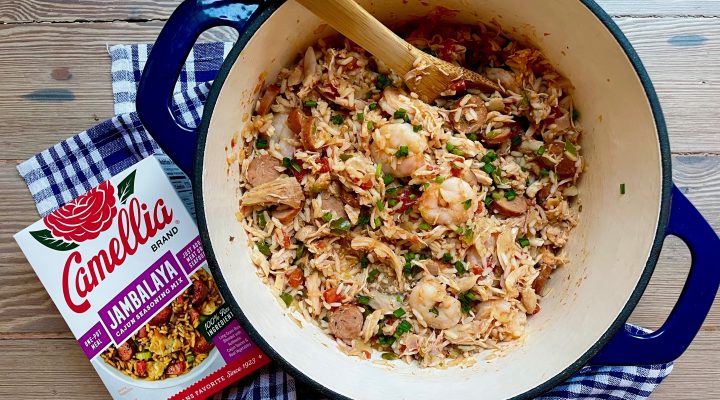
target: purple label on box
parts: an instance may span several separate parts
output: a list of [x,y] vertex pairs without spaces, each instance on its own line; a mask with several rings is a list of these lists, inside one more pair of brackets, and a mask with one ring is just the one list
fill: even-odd
[[112,342],[106,330],[99,321],[87,332],[77,340],[88,359],[92,359],[105,349]]
[[248,336],[240,326],[237,320],[233,320],[225,326],[217,335],[213,337],[213,342],[223,358],[228,364],[240,358],[245,353],[250,350],[253,345]]
[[163,255],[128,286],[99,311],[99,315],[103,324],[109,332],[112,339],[116,344],[121,344],[190,285],[186,275],[173,255],[168,251]]
[[206,257],[199,236],[194,239],[177,254],[177,256],[186,274],[191,275],[202,263],[206,261]]

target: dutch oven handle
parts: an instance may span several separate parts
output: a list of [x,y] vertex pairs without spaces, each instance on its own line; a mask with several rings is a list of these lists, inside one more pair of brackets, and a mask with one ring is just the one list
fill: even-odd
[[137,104],[137,112],[144,126],[164,151],[189,177],[193,177],[193,168],[197,144],[197,135],[194,129],[187,128],[177,120],[172,111],[172,100],[174,88],[185,61],[201,33],[211,28],[219,26],[228,26],[236,29],[241,36],[254,18],[266,10],[270,0],[185,0],[172,14],[162,30],[152,49],[145,66],[138,89]]
[[712,305],[720,284],[720,264],[717,253],[720,248],[720,239],[708,223],[675,185],[672,192],[672,202],[669,221],[665,234],[676,236],[685,242],[690,251],[692,260],[689,274],[679,298],[666,321],[657,331],[645,334],[633,334],[622,328],[590,362],[595,365],[645,365],[666,363],[677,359],[687,348],[698,332]]

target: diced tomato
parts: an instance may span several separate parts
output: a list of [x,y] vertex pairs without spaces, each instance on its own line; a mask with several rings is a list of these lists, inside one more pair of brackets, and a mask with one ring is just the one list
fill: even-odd
[[302,181],[307,172],[306,170],[303,170],[299,172],[297,171],[293,171],[293,174],[297,181],[300,182]]
[[147,375],[147,362],[143,360],[136,362],[135,367],[135,373],[140,377],[146,377]]
[[336,288],[331,288],[326,290],[323,294],[324,298],[327,303],[340,303],[344,298],[342,295],[337,293]]
[[413,199],[413,193],[407,189],[403,189],[399,194],[396,199],[403,204],[394,211],[397,213],[404,213],[408,209],[412,207],[417,203],[418,199],[417,194]]
[[318,159],[318,164],[321,166],[319,170],[320,173],[325,173],[330,171],[329,161],[327,157],[322,157]]
[[283,247],[286,249],[290,247],[290,238],[284,231],[282,232],[283,236]]
[[390,316],[386,318],[385,323],[385,324],[389,326],[395,323],[395,322],[397,318],[393,317],[394,316]]
[[373,187],[373,185],[371,181],[369,180],[365,180],[367,181],[363,181],[360,186],[361,188],[367,190]]
[[449,90],[453,90],[456,92],[465,92],[467,88],[466,84],[466,80],[461,79],[451,82],[451,83],[448,88]]
[[296,288],[300,286],[304,281],[304,277],[303,272],[301,268],[297,268],[287,274],[288,279],[288,283],[291,287]]
[[479,266],[475,266],[471,268],[471,272],[475,275],[481,275],[484,269]]

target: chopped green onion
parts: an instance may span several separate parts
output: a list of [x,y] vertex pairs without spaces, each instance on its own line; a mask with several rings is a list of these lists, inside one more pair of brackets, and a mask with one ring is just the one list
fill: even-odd
[[387,203],[390,207],[394,207],[398,204],[398,200],[394,199],[389,199],[387,202]]
[[485,163],[482,168],[485,173],[491,174],[495,171],[495,167],[493,165],[489,163]]
[[369,214],[365,213],[361,213],[358,218],[358,225],[361,226],[367,226],[370,222],[370,218]]
[[396,157],[407,157],[409,153],[409,151],[408,146],[400,146],[400,147],[395,154]]
[[382,200],[378,200],[376,203],[377,209],[382,212],[383,211],[385,210],[385,206]]
[[344,233],[348,232],[352,226],[350,222],[347,218],[339,218],[330,223],[330,227],[333,232],[341,234]]
[[565,144],[565,155],[570,159],[574,161],[577,160],[577,150],[575,146],[570,141],[566,141]]
[[367,282],[371,282],[375,281],[380,273],[381,272],[377,269],[372,269],[368,274],[367,278]]
[[446,150],[450,152],[453,152],[451,151],[455,150],[456,146],[450,143],[447,143],[446,146]]
[[351,154],[343,154],[339,157],[342,161],[346,161],[352,158],[354,156]]
[[503,195],[501,192],[496,191],[491,193],[493,200],[497,200],[495,201],[502,199]]
[[625,183],[621,183],[620,186],[620,194],[624,195],[626,191],[625,187]]
[[257,220],[258,224],[261,229],[265,229],[266,225],[267,225],[267,221],[265,217],[265,213],[263,212],[262,212],[257,215]]
[[458,274],[462,274],[466,272],[466,269],[464,263],[461,261],[457,261],[454,265]]
[[402,119],[404,120],[407,116],[407,110],[401,108],[394,112],[394,113],[393,117],[396,119]]
[[284,292],[280,294],[280,298],[282,299],[286,306],[288,306],[292,303],[293,299],[293,296],[290,294],[286,292]]
[[463,297],[468,300],[473,301],[477,300],[477,296],[474,292],[468,291],[463,294]]
[[345,117],[339,114],[337,114],[331,117],[331,122],[335,124],[336,125],[340,125],[344,122],[345,118]]
[[396,193],[398,189],[397,187],[393,187],[389,188],[386,188],[386,194],[390,196],[394,196]]
[[376,217],[374,220],[375,227],[378,228],[380,227],[381,223],[381,219],[380,217]]
[[400,318],[406,314],[406,312],[403,308],[399,308],[394,311],[393,310],[393,314],[396,318]]
[[368,267],[368,266],[370,262],[369,257],[368,259],[367,255],[364,255],[360,260],[360,264],[363,269]]
[[200,315],[199,320],[202,324],[203,323],[210,317],[205,315],[204,315]]
[[472,243],[474,238],[474,232],[472,229],[468,228],[467,228],[464,233],[463,236],[463,240],[468,244]]
[[497,155],[493,150],[489,150],[481,159],[482,162],[486,163],[490,163],[496,160],[497,159]]
[[539,156],[541,156],[545,153],[545,149],[544,145],[542,145],[536,150],[536,154]]
[[486,207],[489,207],[492,203],[494,200],[492,196],[486,196],[484,200],[484,203]]
[[413,131],[416,133],[420,132],[423,128],[423,126],[421,125],[417,125],[413,126]]
[[393,182],[394,178],[393,176],[389,175],[385,174],[387,175],[383,175],[383,181],[385,185],[388,185]]
[[521,144],[522,142],[522,136],[514,136],[511,140],[511,145],[513,146],[517,146]]
[[540,170],[540,173],[541,177],[545,177],[549,176],[549,170],[543,168],[543,169]]
[[388,352],[384,352],[386,353],[382,353],[381,357],[385,360],[394,360],[398,359],[398,355],[394,354],[396,353]]
[[192,364],[194,361],[195,360],[195,356],[191,354],[186,357],[186,362],[190,364]]
[[304,245],[303,243],[299,243],[297,248],[296,249],[296,259],[297,259],[301,258],[304,252]]
[[384,336],[384,335],[378,337],[378,344],[382,345],[383,346],[390,346],[395,342],[395,338],[392,336]]
[[262,138],[258,138],[255,143],[256,148],[259,149],[267,149],[269,146],[268,142],[266,139]]
[[430,187],[430,183],[427,183],[427,182],[423,184],[424,191],[425,190],[426,190]]
[[375,125],[373,121],[368,121],[367,124],[367,129],[371,131],[374,131],[375,127]]
[[283,166],[287,169],[291,169],[297,172],[301,172],[302,168],[300,164],[296,161],[286,157],[284,158],[283,159]]
[[382,175],[382,164],[378,163],[376,166],[375,174],[377,178],[380,178]]
[[509,189],[505,194],[505,198],[510,201],[514,200],[517,196],[516,192],[513,189]]
[[463,202],[464,209],[466,210],[470,209],[470,208],[472,204],[472,199],[468,199]]
[[364,113],[357,112],[356,117],[357,121],[361,122],[361,124],[364,120]]
[[306,107],[316,107],[318,103],[316,102],[318,101],[311,100],[307,100],[302,104]]
[[428,223],[423,221],[419,225],[419,229],[426,231],[431,229],[431,227]]
[[262,254],[266,256],[270,256],[271,254],[271,252],[269,246],[266,241],[260,241],[262,242],[257,242],[256,245],[258,249]]
[[407,321],[403,320],[398,326],[394,335],[392,335],[396,338],[398,338],[412,329],[412,325]]
[[376,86],[379,90],[383,90],[383,89],[391,84],[390,78],[386,75],[380,74],[377,78]]
[[467,135],[467,138],[473,141],[477,141],[478,139],[478,137],[476,133],[471,133]]
[[492,139],[498,136],[502,133],[502,131],[498,129],[494,129],[487,133],[486,136],[488,139]]
[[435,178],[434,182],[440,184],[444,182],[445,178],[444,178],[440,176],[439,176]]
[[448,263],[452,262],[453,258],[451,254],[449,253],[445,253],[442,257],[442,261]]
[[517,241],[521,246],[522,247],[528,247],[530,244],[530,240],[525,237],[521,237],[517,239]]
[[370,297],[366,296],[358,296],[357,299],[358,303],[364,305],[368,305],[370,301]]
[[436,316],[440,315],[439,314],[439,310],[438,312],[437,308],[434,307],[428,310],[428,311]]
[[322,215],[322,219],[326,222],[330,222],[333,218],[333,214],[330,212],[326,212],[326,213]]
[[148,360],[152,358],[153,353],[150,351],[143,351],[135,354],[135,358],[139,360]]
[[378,107],[378,103],[374,102],[368,105],[369,110],[376,110]]

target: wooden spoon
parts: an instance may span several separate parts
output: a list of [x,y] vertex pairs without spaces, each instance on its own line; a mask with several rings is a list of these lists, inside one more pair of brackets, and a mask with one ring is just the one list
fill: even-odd
[[432,102],[444,92],[448,91],[452,85],[464,81],[467,86],[504,93],[503,89],[496,83],[477,73],[432,56],[416,48],[398,36],[376,19],[353,0],[296,0],[303,6],[324,20],[333,28],[371,53],[383,62],[404,80],[407,86],[425,102]]

